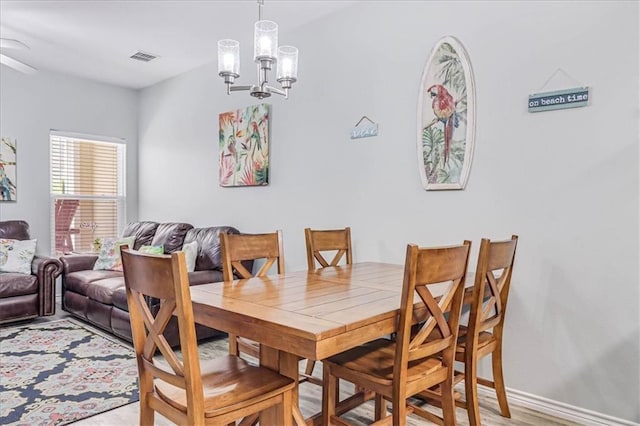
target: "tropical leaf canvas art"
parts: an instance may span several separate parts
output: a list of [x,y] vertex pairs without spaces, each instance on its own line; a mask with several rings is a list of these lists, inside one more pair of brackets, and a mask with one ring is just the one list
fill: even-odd
[[2,137],[0,140],[0,201],[16,201],[17,193],[17,184],[16,179],[17,175],[16,168],[16,163],[17,141],[14,139],[6,137]]
[[269,168],[269,118],[270,106],[266,104],[259,104],[244,108],[219,114],[220,185],[224,187],[245,186],[263,186],[268,184]]
[[467,54],[461,43],[453,37],[447,36],[438,41],[432,51],[425,67],[420,88],[420,98],[418,116],[418,163],[423,185],[426,190],[449,189],[463,189],[467,181],[473,153],[475,130],[475,85],[471,65]]

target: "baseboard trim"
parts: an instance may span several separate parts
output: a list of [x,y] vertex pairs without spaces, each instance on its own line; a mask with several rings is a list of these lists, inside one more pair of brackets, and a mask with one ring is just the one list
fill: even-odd
[[[595,426],[640,426],[639,423],[618,418],[561,402],[549,399],[514,389],[507,388],[507,395],[509,403],[518,406],[524,407],[560,418],[578,423],[582,425]],[[478,392],[495,398],[495,394],[494,390],[483,386],[478,386]]]

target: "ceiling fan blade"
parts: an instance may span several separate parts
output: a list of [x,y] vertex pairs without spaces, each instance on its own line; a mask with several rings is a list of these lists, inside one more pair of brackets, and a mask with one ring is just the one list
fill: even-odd
[[34,74],[38,70],[24,63],[19,61],[0,53],[0,63],[21,72],[27,74]]
[[29,49],[29,47],[25,44],[19,41],[14,39],[4,38],[0,38],[0,48],[5,49],[3,48],[12,49]]

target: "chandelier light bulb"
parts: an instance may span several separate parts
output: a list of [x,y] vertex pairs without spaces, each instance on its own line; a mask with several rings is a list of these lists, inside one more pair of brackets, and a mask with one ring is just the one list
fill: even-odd
[[278,25],[272,21],[262,20],[255,23],[254,34],[254,59],[257,63],[262,59],[273,59],[276,57],[276,53],[278,42]]
[[225,39],[218,41],[218,69],[219,75],[223,75],[227,74],[237,76],[239,75],[239,41],[229,39]]
[[285,80],[291,83],[295,82],[297,79],[298,55],[298,48],[291,46],[282,46],[278,48],[277,81],[282,82]]
[[227,70],[232,70],[233,68],[234,61],[234,57],[232,54],[228,53],[227,52],[224,56],[223,63],[224,61],[224,69]]
[[271,46],[271,41],[268,37],[264,36],[260,38],[259,43],[259,55],[262,56],[269,56],[272,51]]
[[283,75],[289,75],[291,74],[292,66],[292,62],[290,58],[284,58],[281,65]]

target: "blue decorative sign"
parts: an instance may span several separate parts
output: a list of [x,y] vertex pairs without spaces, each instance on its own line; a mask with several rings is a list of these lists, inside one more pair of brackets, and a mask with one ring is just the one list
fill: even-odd
[[563,109],[587,106],[589,102],[590,88],[588,87],[581,87],[579,88],[574,88],[542,93],[538,93],[529,95],[528,106],[528,112],[538,112],[552,110]]
[[[378,135],[378,124],[374,122],[364,115],[358,122],[355,127],[351,131],[351,139],[357,139],[371,137]],[[361,124],[366,119],[369,123]]]

